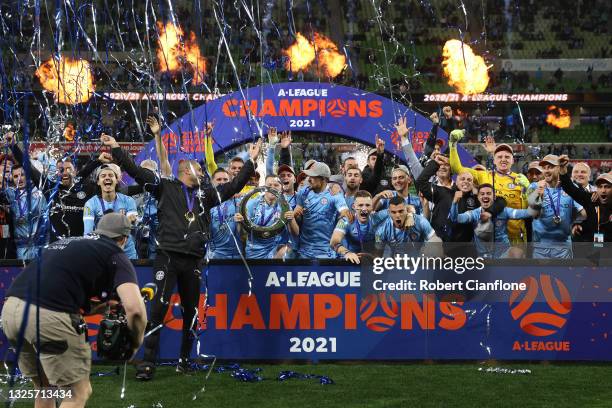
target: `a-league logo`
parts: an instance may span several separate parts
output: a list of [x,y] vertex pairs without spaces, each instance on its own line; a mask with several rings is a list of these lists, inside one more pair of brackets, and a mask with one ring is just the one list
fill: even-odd
[[[511,295],[509,302],[512,318],[519,321],[520,326],[523,331],[531,335],[540,337],[547,336],[554,334],[565,325],[567,320],[565,316],[571,311],[572,305],[570,295],[568,290],[561,280],[554,278],[554,285],[549,274],[541,274],[539,282],[533,277],[526,277],[521,281],[527,285],[526,291],[515,290]],[[540,289],[546,303],[551,312],[530,312],[531,309],[540,291]],[[555,285],[560,297],[558,297],[553,286]],[[519,299],[523,293],[524,293],[523,299]]]
[[[365,323],[367,328],[374,331],[381,332],[387,331],[395,324],[399,309],[397,302],[393,297],[381,292],[377,294],[371,294],[362,299],[359,310],[360,312],[360,319]],[[373,316],[379,305],[385,316]]]

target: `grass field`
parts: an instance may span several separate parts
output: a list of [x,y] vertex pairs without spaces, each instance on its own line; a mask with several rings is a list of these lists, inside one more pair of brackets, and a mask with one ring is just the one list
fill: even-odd
[[[474,363],[461,363],[349,364],[321,364],[314,365],[269,365],[253,364],[243,366],[247,368],[261,367],[264,381],[255,383],[242,383],[232,378],[229,373],[212,373],[206,385],[206,390],[193,401],[192,397],[203,385],[204,375],[182,376],[175,373],[172,367],[159,367],[155,380],[147,383],[137,382],[134,378],[134,368],[129,366],[125,401],[120,400],[122,376],[92,377],[93,395],[88,406],[97,408],[110,407],[206,407],[316,407],[479,407],[612,407],[612,364],[546,364],[500,363],[495,366],[513,369],[529,368],[532,373],[525,375],[495,374],[478,371],[479,367],[488,367]],[[289,380],[281,383],[275,379],[282,370],[291,370],[306,374],[326,375],[334,380],[335,385],[321,385],[315,380]],[[114,367],[94,365],[93,372],[106,371]]]

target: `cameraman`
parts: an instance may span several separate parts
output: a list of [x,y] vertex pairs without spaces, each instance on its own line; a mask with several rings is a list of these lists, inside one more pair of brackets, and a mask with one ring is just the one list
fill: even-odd
[[[21,345],[18,363],[23,375],[32,378],[36,389],[53,385],[69,388],[73,395],[60,406],[84,407],[92,391],[89,379],[91,364],[91,350],[87,340],[87,330],[82,315],[92,313],[90,299],[96,296],[105,303],[115,291],[126,313],[133,351],[137,350],[143,340],[146,323],[146,311],[139,290],[135,271],[123,250],[130,234],[131,224],[125,215],[117,213],[111,213],[102,217],[93,236],[67,238],[50,244],[41,257],[29,264],[16,278],[8,290],[2,313],[3,329],[12,347],[16,348]],[[35,407],[55,407],[53,399],[38,399]],[[28,313],[25,330],[20,337],[20,329],[26,312]],[[37,305],[39,309],[39,325],[37,328]],[[30,299],[29,309],[25,310]],[[40,269],[40,278],[36,276]],[[40,280],[40,287],[35,283]]]

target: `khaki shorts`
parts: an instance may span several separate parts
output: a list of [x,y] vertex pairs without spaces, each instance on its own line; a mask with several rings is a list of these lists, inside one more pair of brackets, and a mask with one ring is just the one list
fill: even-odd
[[[84,334],[77,334],[68,313],[53,311],[40,307],[40,366],[51,385],[67,386],[89,377],[91,368],[91,348],[87,342]],[[32,378],[39,378],[39,370],[37,366],[37,356],[36,347],[37,343],[36,328],[36,305],[30,305],[27,325],[25,331],[24,339],[18,362],[19,368],[25,376]],[[5,302],[2,311],[2,324],[4,333],[13,347],[17,346],[20,326],[23,319],[26,302],[16,297],[8,297]]]

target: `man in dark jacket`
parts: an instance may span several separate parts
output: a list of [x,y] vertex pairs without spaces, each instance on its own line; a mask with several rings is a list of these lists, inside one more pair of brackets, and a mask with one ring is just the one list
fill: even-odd
[[[261,149],[261,139],[250,147],[250,157],[231,182],[215,187],[211,185],[201,185],[202,171],[200,164],[194,160],[184,160],[179,163],[177,178],[169,178],[168,170],[171,169],[166,150],[161,141],[161,128],[155,119],[148,118],[147,123],[158,141],[158,154],[163,177],[159,179],[152,171],[136,165],[130,156],[120,148],[118,144],[112,137],[106,136],[102,138],[103,143],[111,147],[114,160],[132,177],[158,200],[158,218],[159,222],[158,239],[159,244],[153,268],[155,281],[159,289],[152,302],[150,319],[152,328],[161,327],[175,284],[177,285],[183,313],[182,341],[177,372],[186,373],[191,369],[188,359],[194,342],[200,289],[200,270],[205,251],[205,247],[210,238],[210,210],[239,192],[247,183],[255,171],[255,161]],[[137,378],[143,380],[152,379],[159,346],[160,329],[158,329],[146,338],[144,361],[137,369]]]

